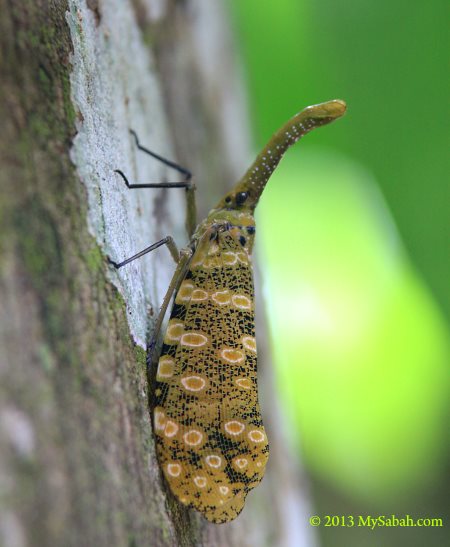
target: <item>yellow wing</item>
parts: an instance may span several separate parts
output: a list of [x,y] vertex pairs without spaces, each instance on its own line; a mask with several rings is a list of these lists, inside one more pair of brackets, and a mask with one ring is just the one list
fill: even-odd
[[247,493],[261,481],[268,457],[269,448],[260,413],[257,390],[256,347],[254,328],[254,292],[251,266],[248,253],[242,245],[239,230],[235,227],[222,231],[212,231],[212,237],[200,243],[192,258],[186,275],[177,293],[165,336],[161,356],[158,363],[154,423],[157,441],[157,454],[165,476],[173,492],[181,502],[198,510],[210,521],[220,523],[232,520],[241,512]]

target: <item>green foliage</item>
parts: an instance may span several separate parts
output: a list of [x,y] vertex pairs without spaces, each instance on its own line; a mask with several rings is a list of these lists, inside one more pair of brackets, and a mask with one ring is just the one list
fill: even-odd
[[[391,500],[414,486],[421,488],[424,482],[437,479],[445,464],[442,442],[444,436],[445,368],[448,352],[445,343],[445,328],[435,304],[408,261],[393,225],[386,216],[385,206],[370,178],[364,170],[334,154],[307,152],[301,161],[292,161],[283,177],[274,177],[267,189],[258,221],[266,244],[264,256],[269,265],[270,305],[274,323],[275,348],[281,389],[290,411],[301,428],[305,455],[313,469],[350,494],[382,500],[387,494]],[[274,189],[277,182],[288,188],[281,194]],[[288,185],[298,180],[298,173],[302,173],[303,183]],[[296,208],[286,207],[284,203],[296,203]],[[292,227],[297,226],[293,239]]]

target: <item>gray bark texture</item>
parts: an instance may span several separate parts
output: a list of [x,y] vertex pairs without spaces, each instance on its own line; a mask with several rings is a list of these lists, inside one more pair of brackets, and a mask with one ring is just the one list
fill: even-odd
[[[7,547],[48,546],[210,546],[314,545],[304,519],[308,513],[297,465],[293,463],[273,389],[265,322],[260,313],[258,335],[262,409],[271,444],[271,457],[263,484],[250,494],[243,512],[236,521],[225,525],[210,525],[200,515],[181,506],[168,492],[156,462],[148,399],[145,346],[174,267],[164,247],[116,273],[107,263],[107,254],[119,261],[166,235],[173,235],[181,247],[185,244],[183,190],[128,190],[113,169],[122,169],[135,183],[177,179],[177,173],[137,151],[128,129],[135,129],[146,146],[190,168],[195,174],[201,215],[241,176],[250,159],[246,112],[225,12],[221,1],[177,0],[0,0],[1,87],[0,282],[0,545]],[[259,294],[258,311],[264,306]]]

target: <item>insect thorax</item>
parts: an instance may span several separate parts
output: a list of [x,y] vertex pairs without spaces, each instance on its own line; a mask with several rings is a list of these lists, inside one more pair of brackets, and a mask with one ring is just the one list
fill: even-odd
[[245,249],[248,254],[251,254],[254,242],[255,226],[253,211],[246,209],[239,210],[233,209],[213,209],[202,223],[200,223],[195,232],[193,238],[194,242],[200,242],[208,237],[215,237],[215,234],[226,231],[230,233],[235,240],[240,242],[240,245]]

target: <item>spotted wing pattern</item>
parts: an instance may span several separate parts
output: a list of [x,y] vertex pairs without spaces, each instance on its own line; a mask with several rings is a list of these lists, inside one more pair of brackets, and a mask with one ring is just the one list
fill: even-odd
[[254,326],[254,292],[250,257],[242,243],[239,228],[227,226],[224,230],[212,230],[196,249],[184,279],[177,293],[166,332],[157,371],[155,396],[154,425],[157,441],[157,453],[164,474],[173,492],[183,504],[196,508],[210,521],[220,523],[232,520],[241,512],[247,493],[261,481],[268,457],[269,448],[260,413],[257,390],[256,349]]

